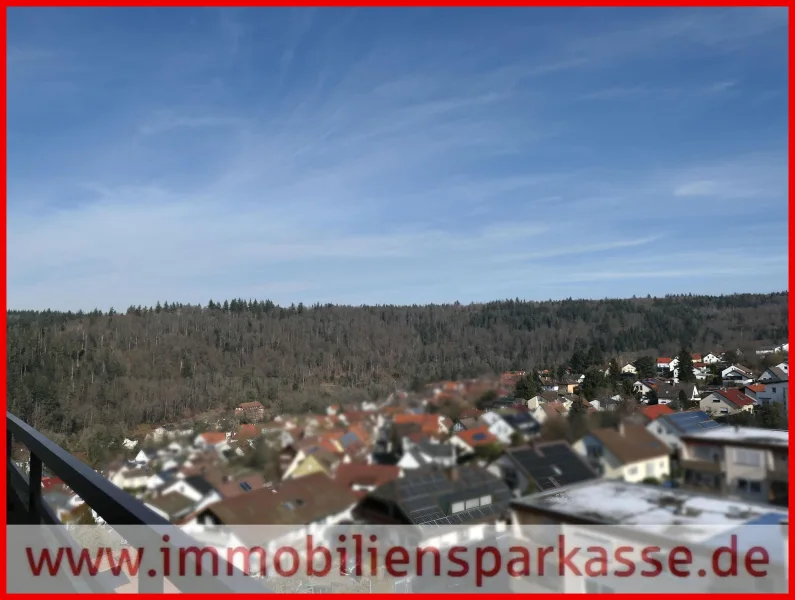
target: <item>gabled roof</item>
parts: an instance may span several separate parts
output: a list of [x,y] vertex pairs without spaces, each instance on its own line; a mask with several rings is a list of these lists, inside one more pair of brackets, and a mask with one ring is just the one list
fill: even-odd
[[355,503],[357,499],[353,492],[342,484],[322,474],[318,473],[286,481],[273,488],[265,487],[212,505],[206,508],[203,514],[211,514],[224,525],[288,525],[309,524],[341,512]]
[[215,490],[212,484],[202,475],[191,475],[184,478],[184,482],[202,495],[206,495],[211,493]]
[[623,428],[623,432],[618,428],[602,428],[593,430],[589,433],[595,438],[624,464],[628,464],[669,455],[669,450],[667,446],[643,426],[626,423]]
[[455,435],[470,446],[474,448],[498,442],[498,438],[491,433],[487,427],[484,425],[482,426],[461,431]]
[[644,416],[650,421],[654,420],[661,416],[671,414],[675,412],[671,408],[666,405],[654,405],[648,406],[642,409]]
[[207,444],[214,445],[220,444],[226,441],[226,434],[222,432],[205,432],[199,435]]
[[[361,464],[350,463],[340,465],[335,475],[335,480],[350,490],[353,485],[369,486],[373,486],[377,487],[385,484],[400,476],[400,469],[395,466],[375,464]],[[365,492],[353,492],[359,495],[364,495]]]
[[537,420],[532,417],[528,412],[517,412],[515,413],[502,415],[503,420],[516,431],[525,434],[531,434],[539,432],[541,427]]
[[717,394],[723,397],[728,402],[738,408],[755,404],[754,400],[742,392],[737,388],[729,388],[727,389],[718,390],[712,393]]
[[169,519],[173,519],[187,513],[194,506],[194,501],[177,492],[173,492],[150,499],[146,503],[167,515]]
[[672,358],[664,357],[661,357],[657,358],[657,363],[660,364],[667,364],[671,362],[672,362],[673,359]]

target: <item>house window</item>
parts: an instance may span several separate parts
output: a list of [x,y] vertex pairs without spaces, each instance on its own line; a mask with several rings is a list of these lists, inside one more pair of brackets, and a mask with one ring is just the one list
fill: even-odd
[[627,470],[627,474],[631,476],[633,476],[637,474],[638,472],[638,467],[636,466],[632,466],[634,467],[629,467]]
[[776,387],[772,387],[772,392],[775,393],[776,393]]
[[462,512],[465,510],[465,504],[462,502],[456,502],[458,503],[453,503],[452,508],[452,513],[454,514]]
[[713,399],[712,402],[715,403],[720,403],[720,399]]
[[748,481],[744,479],[738,479],[737,482],[737,489],[742,492],[747,491],[748,487]]
[[734,449],[734,463],[738,465],[757,467],[762,467],[762,453],[756,450],[742,449]]
[[486,506],[491,504],[492,502],[492,497],[489,495],[480,498],[480,506]]
[[749,485],[749,489],[751,493],[757,494],[761,493],[761,483],[757,481],[751,481]]
[[465,504],[465,509],[468,510],[475,508],[479,506],[479,499],[476,499],[472,500],[467,500]]
[[654,476],[654,463],[648,462],[645,466],[645,473],[646,477],[650,477]]

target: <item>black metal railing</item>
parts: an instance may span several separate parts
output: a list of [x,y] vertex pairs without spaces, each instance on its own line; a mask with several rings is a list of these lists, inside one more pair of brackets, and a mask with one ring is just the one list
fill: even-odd
[[[31,525],[60,525],[60,520],[42,498],[42,470],[44,466],[61,480],[112,528],[117,530],[130,545],[141,548],[171,548],[176,555],[180,549],[201,546],[196,540],[147,507],[140,501],[119,488],[17,417],[7,411],[7,510],[16,509],[23,523]],[[270,593],[269,589],[231,565],[223,565],[223,577],[195,577],[197,556],[187,555],[184,573],[168,575],[167,579],[183,593]],[[30,452],[29,472],[27,477],[11,460],[14,441],[23,444]],[[138,592],[163,593],[164,579],[161,572],[155,577],[138,577]],[[60,532],[59,537],[69,537],[65,528],[51,528]],[[163,536],[167,533],[170,539],[164,542]]]

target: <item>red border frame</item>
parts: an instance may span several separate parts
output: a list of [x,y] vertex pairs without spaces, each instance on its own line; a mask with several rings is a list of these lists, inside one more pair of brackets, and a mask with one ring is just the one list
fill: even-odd
[[[673,0],[635,3],[628,0],[592,0],[588,1],[558,0],[551,2],[540,2],[536,0],[503,0],[492,3],[477,2],[473,0],[419,0],[352,2],[341,0],[294,0],[290,2],[259,0],[237,0],[233,6],[311,6],[315,7],[330,6],[342,7],[347,6],[399,7],[416,6],[435,7],[474,6],[567,6],[574,7],[595,6],[692,7],[755,6],[747,2],[708,0],[689,2],[685,0]],[[3,0],[4,9],[1,16],[3,49],[4,57],[7,51],[6,40],[6,9],[12,7],[84,7],[93,6],[102,7],[167,6],[172,7],[219,6],[219,2],[200,0],[192,2],[188,0],[159,2],[154,0],[123,1],[109,4],[100,0],[87,0],[71,2],[67,0]],[[0,385],[7,390],[6,369],[7,296],[5,284],[2,288],[2,327],[0,331],[0,355],[3,360],[3,366],[0,370]],[[2,148],[2,195],[3,209],[1,218],[3,239],[2,250],[2,273],[5,281],[7,260],[6,234],[7,226],[5,205],[6,199],[6,143]],[[4,596],[49,598],[52,596],[39,594],[7,594],[6,589],[6,569],[0,569],[0,588]],[[7,61],[2,62],[2,105],[4,114],[6,110]],[[616,596],[643,599],[668,596],[663,593],[651,594],[620,594]],[[791,36],[789,44],[790,95],[793,89],[792,74],[793,47]],[[5,497],[6,463],[1,460],[3,494]],[[789,7],[791,2],[764,2],[765,6]],[[780,594],[754,594],[752,598],[781,598]],[[1,536],[4,550],[6,542],[6,530],[4,512]],[[429,600],[440,594],[413,594],[416,598]],[[498,594],[489,596],[508,600],[515,598],[515,594]],[[391,597],[395,594],[372,594],[368,596],[377,600]],[[792,459],[795,453],[790,445],[789,456],[790,475],[795,470],[792,466]],[[698,598],[700,594],[676,594],[677,598]],[[792,121],[791,116],[788,134],[790,142],[790,156],[792,148]],[[539,594],[533,598],[553,598],[560,594]],[[788,411],[790,428],[795,420],[794,411]],[[6,119],[2,119],[2,138],[6,138]],[[790,496],[795,488],[795,482],[790,478],[789,486]],[[188,594],[198,599],[206,599],[208,595],[198,594]],[[140,597],[159,598],[159,594],[141,594]],[[791,316],[795,304],[790,296],[789,311]],[[788,217],[791,232],[794,220],[791,211]],[[788,255],[793,256],[791,237],[788,246]],[[117,597],[113,594],[96,594],[97,597]],[[791,286],[793,278],[791,269],[787,284]],[[790,571],[795,559],[790,551]],[[340,594],[324,594],[330,598],[338,598]],[[304,597],[299,594],[286,594],[295,597]],[[75,598],[79,594],[64,594]],[[790,204],[792,204],[792,192],[790,191]],[[3,421],[3,432],[7,429]],[[3,404],[7,403],[3,394]]]

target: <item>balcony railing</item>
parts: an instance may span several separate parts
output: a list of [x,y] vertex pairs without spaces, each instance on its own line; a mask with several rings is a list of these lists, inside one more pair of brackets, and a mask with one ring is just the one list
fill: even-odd
[[[181,549],[200,546],[196,540],[148,508],[139,500],[129,495],[14,415],[7,412],[7,521],[9,525],[59,525],[60,521],[42,497],[42,470],[44,466],[59,478],[112,528],[117,529],[128,544],[139,548],[155,547],[160,548],[170,547],[175,555]],[[224,565],[224,577],[194,577],[183,574],[167,576],[168,581],[184,593],[270,593],[269,589],[231,565],[231,576]],[[11,461],[13,441],[23,444],[30,451],[30,467],[28,477]],[[161,573],[155,577],[138,577],[138,592],[164,593],[164,579]],[[52,527],[64,545],[76,546],[65,527]],[[184,573],[195,573],[197,557],[187,555]],[[99,581],[80,581],[94,591],[109,592],[113,590],[101,589]],[[165,532],[171,538],[166,542],[162,539]]]

